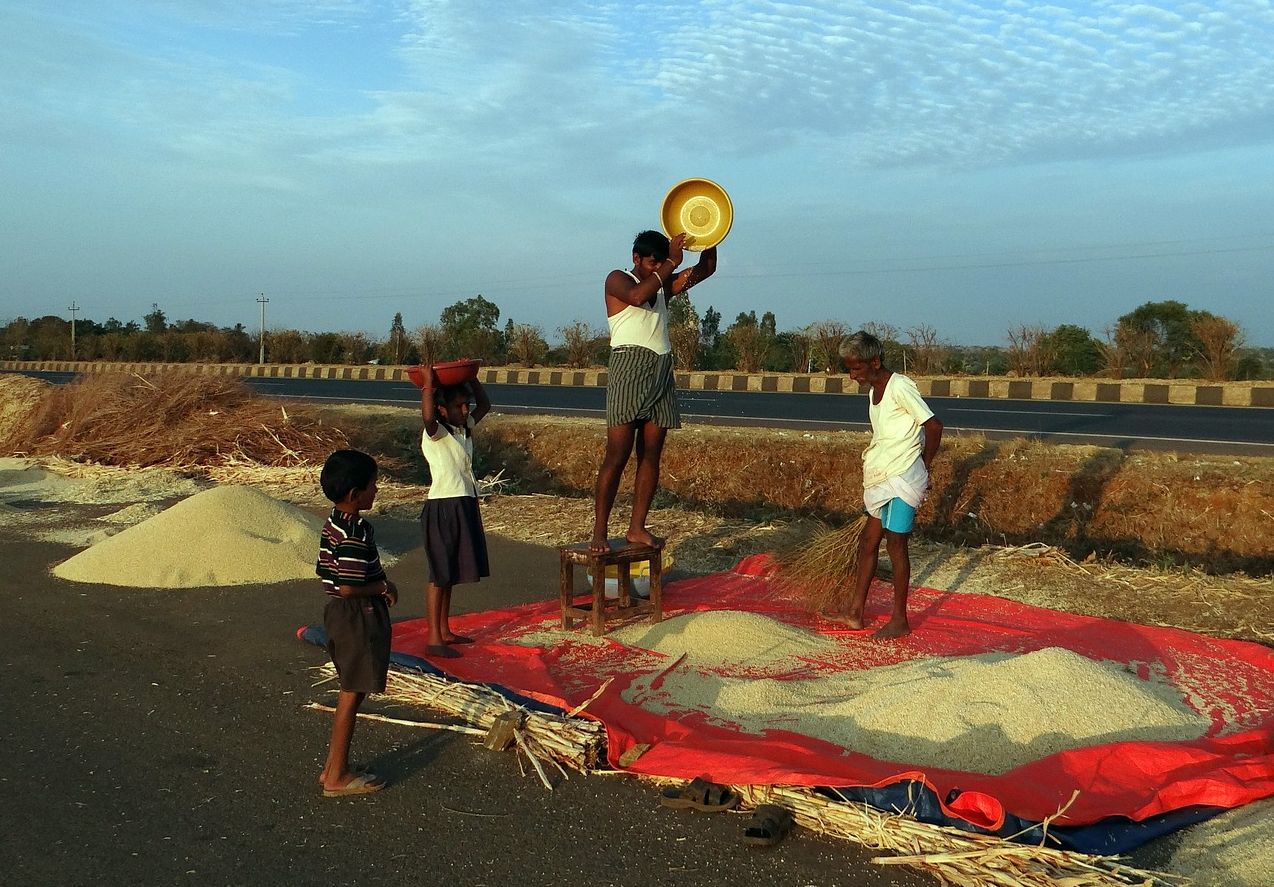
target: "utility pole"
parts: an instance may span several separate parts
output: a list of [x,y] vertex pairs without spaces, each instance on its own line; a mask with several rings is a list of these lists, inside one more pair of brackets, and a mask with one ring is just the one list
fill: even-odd
[[265,306],[269,301],[262,292],[256,301],[261,305],[261,320],[259,346],[259,364],[265,364],[265,359],[264,337],[265,331]]
[[71,313],[71,341],[70,358],[73,362],[75,359],[76,319],[76,313],[81,310],[74,300],[67,310]]

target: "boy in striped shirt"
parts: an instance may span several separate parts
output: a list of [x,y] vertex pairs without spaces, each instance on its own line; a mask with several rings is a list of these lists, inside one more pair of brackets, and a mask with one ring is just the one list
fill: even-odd
[[381,777],[369,772],[353,773],[349,765],[349,750],[359,707],[367,694],[385,691],[392,632],[388,608],[398,601],[398,591],[381,566],[372,526],[359,514],[373,505],[377,491],[377,465],[371,456],[356,450],[339,450],[329,455],[319,477],[322,490],[335,505],[322,531],[316,569],[328,598],[323,617],[329,654],[336,668],[340,686],[327,759],[320,778],[325,798],[376,793],[387,784]]

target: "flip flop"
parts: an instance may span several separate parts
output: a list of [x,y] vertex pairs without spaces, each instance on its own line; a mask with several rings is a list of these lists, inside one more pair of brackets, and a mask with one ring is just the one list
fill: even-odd
[[777,845],[790,831],[794,824],[794,818],[790,811],[780,806],[768,804],[762,804],[756,808],[749,820],[745,823],[743,834],[744,843],[754,846],[767,847]]
[[692,809],[704,812],[717,812],[729,810],[738,805],[739,797],[725,786],[711,782],[702,777],[697,777],[690,782],[678,788],[670,787],[663,790],[660,801],[663,806],[675,809]]
[[457,635],[446,642],[449,645],[461,645],[474,643],[473,639],[469,637]]
[[[351,764],[348,771],[355,776],[357,776],[368,772],[365,766],[361,765]],[[323,778],[321,773],[318,782],[321,787],[323,784]]]
[[354,776],[345,786],[335,789],[323,789],[323,797],[330,798],[370,794],[377,792],[386,787],[387,783],[379,777],[370,773],[363,773]]

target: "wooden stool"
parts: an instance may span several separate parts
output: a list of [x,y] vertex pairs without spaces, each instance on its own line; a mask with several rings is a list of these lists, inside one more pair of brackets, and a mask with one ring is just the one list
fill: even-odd
[[[605,634],[606,619],[649,613],[651,624],[662,621],[662,548],[631,543],[623,539],[610,540],[611,550],[603,553],[590,552],[588,542],[560,547],[560,597],[562,628],[571,631],[575,612],[589,614],[592,635],[599,636]],[[592,606],[573,606],[574,568],[576,564],[584,565],[592,575]],[[632,601],[630,564],[649,562],[650,601]],[[619,599],[608,606],[605,596],[606,566],[617,565]]]

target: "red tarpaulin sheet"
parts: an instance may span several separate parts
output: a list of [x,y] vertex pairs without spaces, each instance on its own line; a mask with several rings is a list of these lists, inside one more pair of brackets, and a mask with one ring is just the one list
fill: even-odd
[[[624,690],[651,672],[651,653],[583,638],[545,647],[514,645],[503,640],[559,627],[557,601],[453,617],[453,629],[476,637],[457,660],[425,657],[425,621],[403,621],[394,626],[394,651],[422,658],[460,680],[499,685],[567,710],[590,698],[606,680],[614,678],[585,712],[606,725],[610,764],[638,742],[652,746],[626,769],[639,773],[686,779],[703,774],[720,783],[879,787],[906,780],[919,780],[933,790],[947,815],[995,831],[1007,813],[1029,821],[1043,820],[1080,793],[1058,825],[1086,825],[1114,816],[1139,820],[1194,805],[1230,808],[1274,794],[1274,651],[1253,643],[1219,640],[1180,630],[1133,624],[1038,608],[995,597],[915,589],[909,601],[913,634],[899,641],[883,642],[871,665],[900,663],[919,658],[975,655],[990,652],[1027,653],[1046,648],[1064,648],[1091,659],[1125,663],[1144,678],[1153,671],[1183,689],[1190,705],[1211,719],[1211,728],[1198,740],[1120,742],[1059,752],[993,776],[880,760],[781,728],[750,734],[695,710],[651,712],[624,700]],[[748,611],[833,637],[854,634],[835,622],[812,617],[766,578],[772,564],[766,555],[745,559],[733,571],[671,583],[665,590],[665,618],[683,613],[713,610]],[[891,589],[877,582],[868,601],[868,618],[880,622],[888,611]]]

